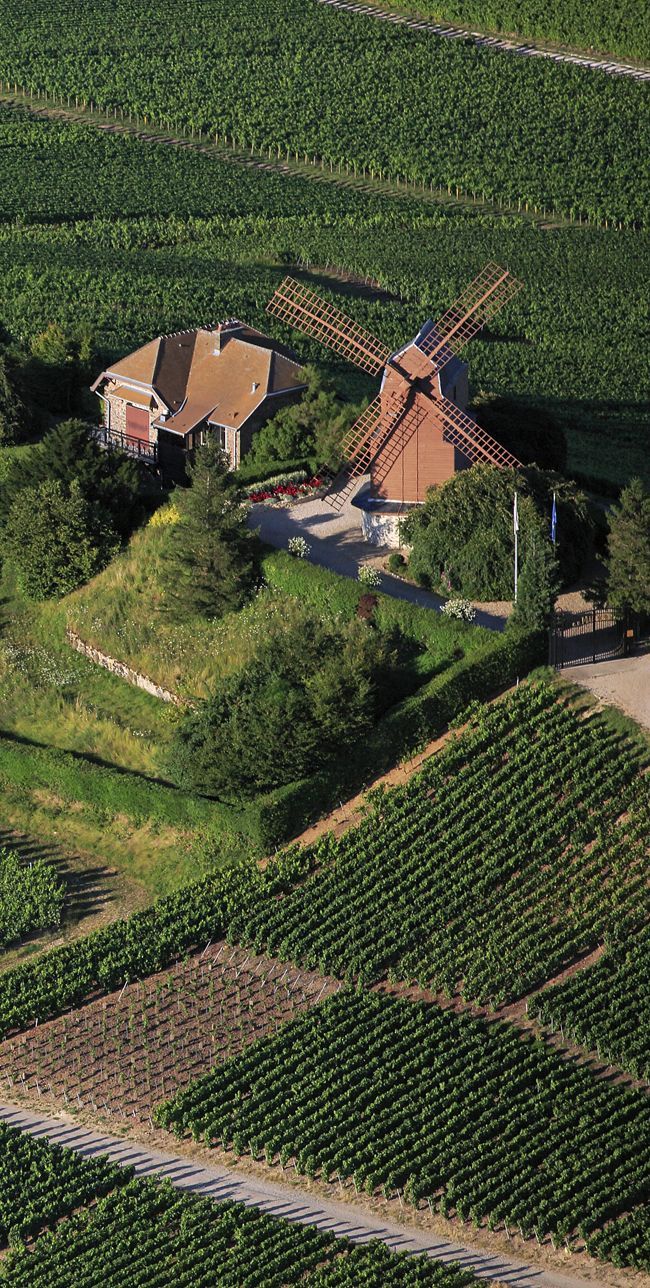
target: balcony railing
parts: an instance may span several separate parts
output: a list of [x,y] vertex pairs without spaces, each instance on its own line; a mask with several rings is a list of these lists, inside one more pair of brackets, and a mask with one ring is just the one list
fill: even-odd
[[107,447],[119,450],[131,458],[140,459],[149,463],[157,463],[158,448],[156,444],[105,426],[99,426],[96,431],[97,439]]

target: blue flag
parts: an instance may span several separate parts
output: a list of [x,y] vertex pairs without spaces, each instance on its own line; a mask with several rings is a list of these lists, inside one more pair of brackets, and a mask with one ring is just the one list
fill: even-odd
[[554,545],[556,541],[557,518],[556,499],[556,495],[554,491],[553,495],[553,499],[551,521],[551,539]]

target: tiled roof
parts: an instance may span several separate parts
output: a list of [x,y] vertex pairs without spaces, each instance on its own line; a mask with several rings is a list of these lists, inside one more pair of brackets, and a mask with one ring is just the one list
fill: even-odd
[[186,434],[203,421],[238,429],[269,395],[297,389],[304,386],[302,370],[294,354],[257,330],[235,320],[217,326],[182,332],[152,341],[106,370],[95,384],[94,389],[106,378],[137,382],[158,398],[169,411],[160,415],[155,424],[180,435]]

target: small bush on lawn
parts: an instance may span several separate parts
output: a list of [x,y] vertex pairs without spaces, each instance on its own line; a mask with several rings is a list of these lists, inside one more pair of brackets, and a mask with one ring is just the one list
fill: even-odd
[[358,576],[358,582],[365,588],[378,588],[381,584],[381,574],[373,565],[364,565],[359,569]]
[[291,555],[297,558],[306,559],[311,552],[311,547],[304,537],[300,536],[294,536],[289,539],[288,544],[288,550]]
[[397,551],[393,551],[388,558],[388,568],[391,573],[399,575],[404,571],[406,565],[406,561],[403,555]]
[[474,622],[476,615],[476,611],[473,604],[469,600],[462,598],[453,598],[446,601],[441,610],[444,615],[448,617],[468,622]]

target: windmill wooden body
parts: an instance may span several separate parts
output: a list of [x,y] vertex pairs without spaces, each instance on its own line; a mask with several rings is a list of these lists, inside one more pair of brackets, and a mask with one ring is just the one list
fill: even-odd
[[355,491],[362,476],[369,474],[372,497],[401,505],[422,503],[429,488],[443,483],[458,470],[480,461],[507,467],[518,466],[518,460],[476,424],[464,409],[467,368],[456,355],[513,297],[522,286],[508,271],[490,262],[435,324],[427,321],[414,339],[393,354],[384,344],[304,284],[286,277],[268,304],[268,311],[294,328],[318,340],[373,376],[383,373],[380,391],[347,435],[342,448],[346,464],[332,484],[327,499],[334,509],[339,511]]

